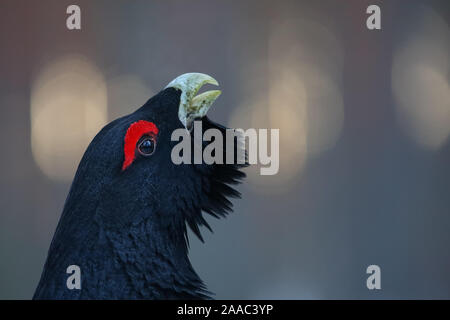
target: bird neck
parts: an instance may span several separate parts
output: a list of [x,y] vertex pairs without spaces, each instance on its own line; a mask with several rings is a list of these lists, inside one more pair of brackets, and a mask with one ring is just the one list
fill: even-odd
[[177,298],[205,298],[204,285],[193,269],[188,257],[188,250],[185,238],[185,226],[183,221],[168,221],[162,217],[153,217],[122,231],[109,232],[108,237],[114,248],[114,256],[119,257],[121,264],[121,270],[130,276],[131,285],[137,293],[138,298],[166,299]]

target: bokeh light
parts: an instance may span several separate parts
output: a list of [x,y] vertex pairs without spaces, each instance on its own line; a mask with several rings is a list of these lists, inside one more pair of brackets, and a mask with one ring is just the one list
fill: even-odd
[[67,181],[71,180],[83,153],[89,143],[95,135],[107,121],[107,94],[105,81],[99,69],[83,56],[75,55],[69,55],[61,58],[43,67],[34,80],[31,95],[31,137],[32,151],[34,159],[44,174],[53,180],[62,181]]
[[438,14],[428,7],[423,7],[421,20],[417,21],[418,30],[412,30],[405,42],[398,46],[395,52],[392,70],[392,90],[397,103],[396,108],[397,120],[406,134],[422,147],[432,150],[437,150],[446,142],[450,133],[450,94],[448,78],[449,70],[450,32],[449,26]]
[[[308,158],[316,156],[334,146],[340,135],[344,120],[343,99],[339,83],[342,70],[342,49],[336,37],[323,25],[307,20],[297,19],[276,21],[271,25],[267,61],[256,61],[259,70],[263,63],[268,71],[268,84],[261,83],[256,95],[245,100],[241,107],[237,109],[230,122],[231,126],[245,128],[251,127],[256,128],[280,129],[280,170],[276,176],[260,176],[259,165],[249,169],[249,180],[259,191],[282,192],[290,188],[302,171]],[[244,83],[250,83],[251,89],[255,89],[255,79],[250,79],[254,74],[244,70]]]

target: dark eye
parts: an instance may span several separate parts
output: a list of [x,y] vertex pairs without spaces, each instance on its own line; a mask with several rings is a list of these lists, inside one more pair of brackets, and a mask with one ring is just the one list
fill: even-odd
[[139,142],[137,148],[140,154],[144,156],[149,156],[153,154],[155,150],[156,144],[156,142],[154,138],[149,136],[145,136],[147,137],[143,137]]

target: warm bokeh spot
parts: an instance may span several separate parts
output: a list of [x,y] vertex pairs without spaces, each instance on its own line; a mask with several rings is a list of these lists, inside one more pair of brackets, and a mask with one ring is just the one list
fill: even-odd
[[88,60],[82,56],[70,55],[59,59],[43,67],[34,79],[31,96],[31,122],[32,126],[31,137],[33,157],[43,173],[51,179],[67,181],[71,180],[83,153],[89,143],[95,135],[107,121],[107,97],[105,81],[100,71]]

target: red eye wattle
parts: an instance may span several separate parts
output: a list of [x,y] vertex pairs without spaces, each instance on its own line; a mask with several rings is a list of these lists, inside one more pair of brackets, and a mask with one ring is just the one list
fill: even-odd
[[[131,124],[128,129],[125,136],[124,141],[124,161],[122,167],[122,171],[132,164],[136,156],[136,146],[138,149],[139,153],[145,156],[153,154],[156,143],[156,137],[158,133],[158,129],[154,123],[147,121],[141,120]],[[149,137],[142,138],[147,135]]]

